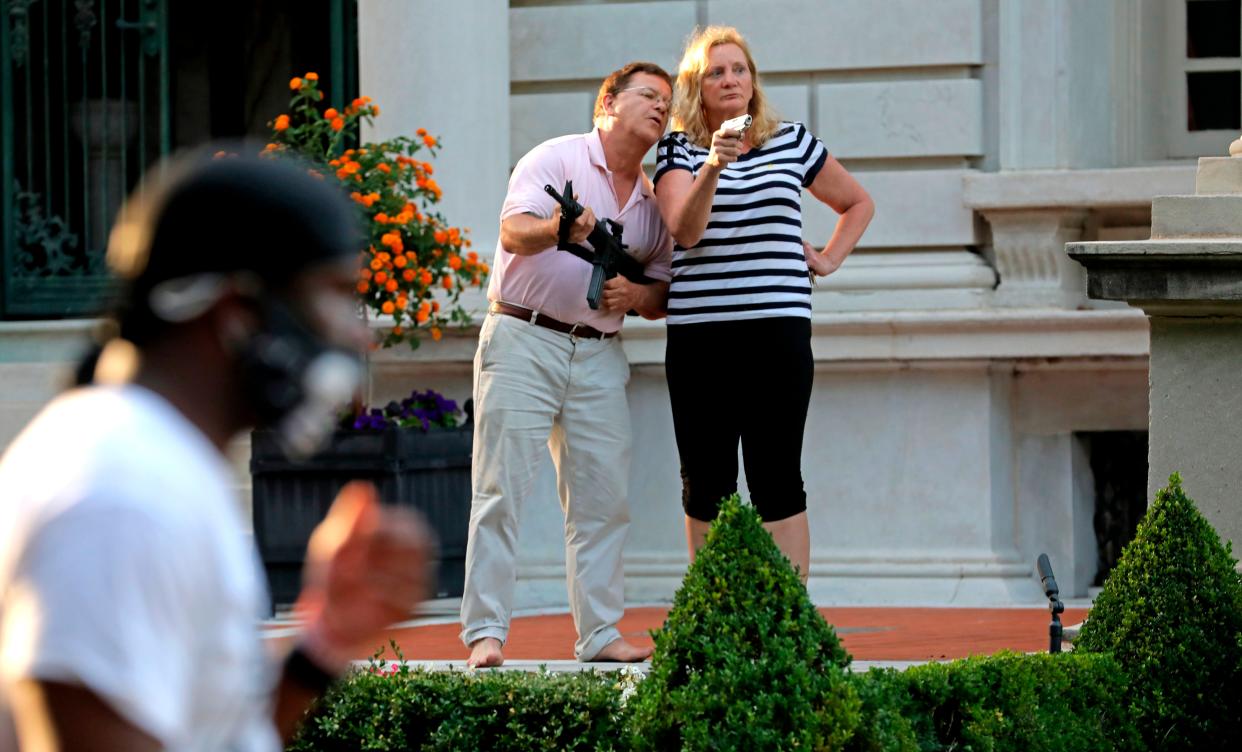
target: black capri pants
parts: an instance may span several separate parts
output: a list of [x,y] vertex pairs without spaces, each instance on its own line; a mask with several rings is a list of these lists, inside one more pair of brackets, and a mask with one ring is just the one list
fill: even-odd
[[810,344],[810,320],[802,317],[773,317],[734,321],[668,325],[667,330],[666,371],[683,483],[683,506],[688,517],[702,521],[715,520],[722,500],[737,492],[737,448],[740,440],[751,502],[765,523],[786,519],[806,510],[806,497],[801,470],[801,452],[813,377],[813,360]]

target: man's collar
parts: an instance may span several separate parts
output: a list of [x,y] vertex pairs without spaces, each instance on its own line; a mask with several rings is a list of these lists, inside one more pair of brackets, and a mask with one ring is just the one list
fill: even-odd
[[[601,169],[607,174],[609,171],[598,125],[587,135],[586,140],[589,158],[592,165]],[[653,185],[645,171],[640,169],[640,176],[639,185],[644,198],[655,198]]]
[[587,136],[586,140],[589,157],[591,164],[607,172],[608,168],[599,128],[596,125]]

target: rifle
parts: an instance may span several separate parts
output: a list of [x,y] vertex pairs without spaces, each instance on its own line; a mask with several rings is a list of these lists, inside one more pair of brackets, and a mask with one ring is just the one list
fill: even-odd
[[558,232],[558,249],[567,251],[593,265],[592,274],[587,294],[587,303],[592,310],[598,310],[604,282],[620,274],[635,284],[652,284],[654,280],[645,276],[643,266],[626,252],[626,247],[622,241],[623,225],[611,219],[597,220],[587,239],[591,244],[593,250],[577,244],[570,243],[568,239],[572,224],[586,211],[573,197],[572,181],[567,180],[562,193],[558,193],[551,185],[545,185],[544,189],[561,207],[561,217]]

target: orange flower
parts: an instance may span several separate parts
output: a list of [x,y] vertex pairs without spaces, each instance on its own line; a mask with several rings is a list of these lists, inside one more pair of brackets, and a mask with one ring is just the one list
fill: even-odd
[[445,290],[451,291],[453,289],[453,285],[452,278],[446,274],[441,281],[443,286]]
[[332,119],[330,125],[333,131],[339,131],[343,129],[345,123],[344,119],[340,117],[335,117],[337,118]]
[[431,335],[434,341],[438,341],[442,338],[442,334],[441,330],[437,327],[432,326],[430,330]]
[[426,135],[422,138],[424,142],[427,147],[435,147],[437,144],[436,138],[430,135]]
[[402,268],[406,266],[408,262],[404,255],[400,255],[395,258],[393,262],[398,268]]
[[472,251],[467,254],[468,261],[469,260],[472,262],[477,262],[478,258],[478,254]]
[[418,136],[425,136],[427,135],[427,131],[423,128],[419,127],[416,132]]
[[440,303],[437,301],[432,301],[431,306],[431,310],[434,312],[439,312],[440,308]]
[[456,255],[451,255],[448,259],[448,263],[449,267],[455,271],[461,268],[462,264],[462,261],[460,257]]
[[339,114],[335,108],[328,108],[323,114],[324,119],[331,120],[337,118]]
[[439,244],[445,244],[448,239],[448,234],[443,231],[435,231],[434,236],[435,242]]
[[380,212],[375,215],[374,221],[379,224],[384,224],[388,223],[389,219],[386,213]]
[[403,328],[399,325],[393,327],[391,331],[394,336],[402,336],[404,332]]
[[316,72],[307,72],[304,76],[305,79],[309,81],[318,81],[319,77]]
[[415,316],[416,322],[420,324],[425,323],[429,318],[429,313],[426,311],[420,309]]
[[391,169],[388,164],[384,163],[380,163],[375,167],[380,171],[386,174],[391,173]]
[[396,307],[403,310],[408,307],[408,298],[403,296],[399,296],[396,301]]
[[378,105],[372,105],[370,109],[373,116],[377,116],[380,115],[380,109]]
[[385,301],[381,307],[382,313],[390,315],[395,311],[395,307],[392,301]]
[[433,280],[433,276],[429,271],[424,269],[420,275],[420,282],[425,286],[430,285]]
[[372,275],[372,270],[368,268],[364,268],[360,270],[359,275],[360,279],[365,280],[371,279]]
[[374,281],[378,284],[383,284],[388,278],[387,272],[381,271],[377,271],[374,276]]
[[385,289],[389,292],[396,292],[398,288],[398,282],[394,279],[389,279],[385,284]]
[[273,143],[268,143],[265,147],[265,151],[269,152],[277,150],[279,148],[277,144]]
[[303,80],[299,77],[295,77],[290,80],[289,85],[289,89],[296,91],[301,89],[303,84]]
[[425,300],[420,303],[419,311],[424,312],[430,312],[432,309],[432,304]]
[[402,274],[402,278],[407,282],[413,282],[416,276],[415,272],[411,269],[406,269]]
[[377,271],[382,269],[383,265],[382,261],[378,258],[374,258],[370,263],[370,268]]
[[359,281],[357,284],[357,291],[360,293],[364,293],[368,292],[369,288],[369,283],[366,281]]
[[277,117],[274,123],[275,130],[280,131],[286,130],[290,124],[290,119],[288,115],[282,114]]

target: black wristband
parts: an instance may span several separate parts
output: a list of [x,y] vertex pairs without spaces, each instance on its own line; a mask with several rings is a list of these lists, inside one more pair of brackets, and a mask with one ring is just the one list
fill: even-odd
[[299,686],[319,694],[323,693],[337,680],[337,676],[326,671],[313,661],[300,646],[295,646],[286,659],[284,666],[284,675]]

